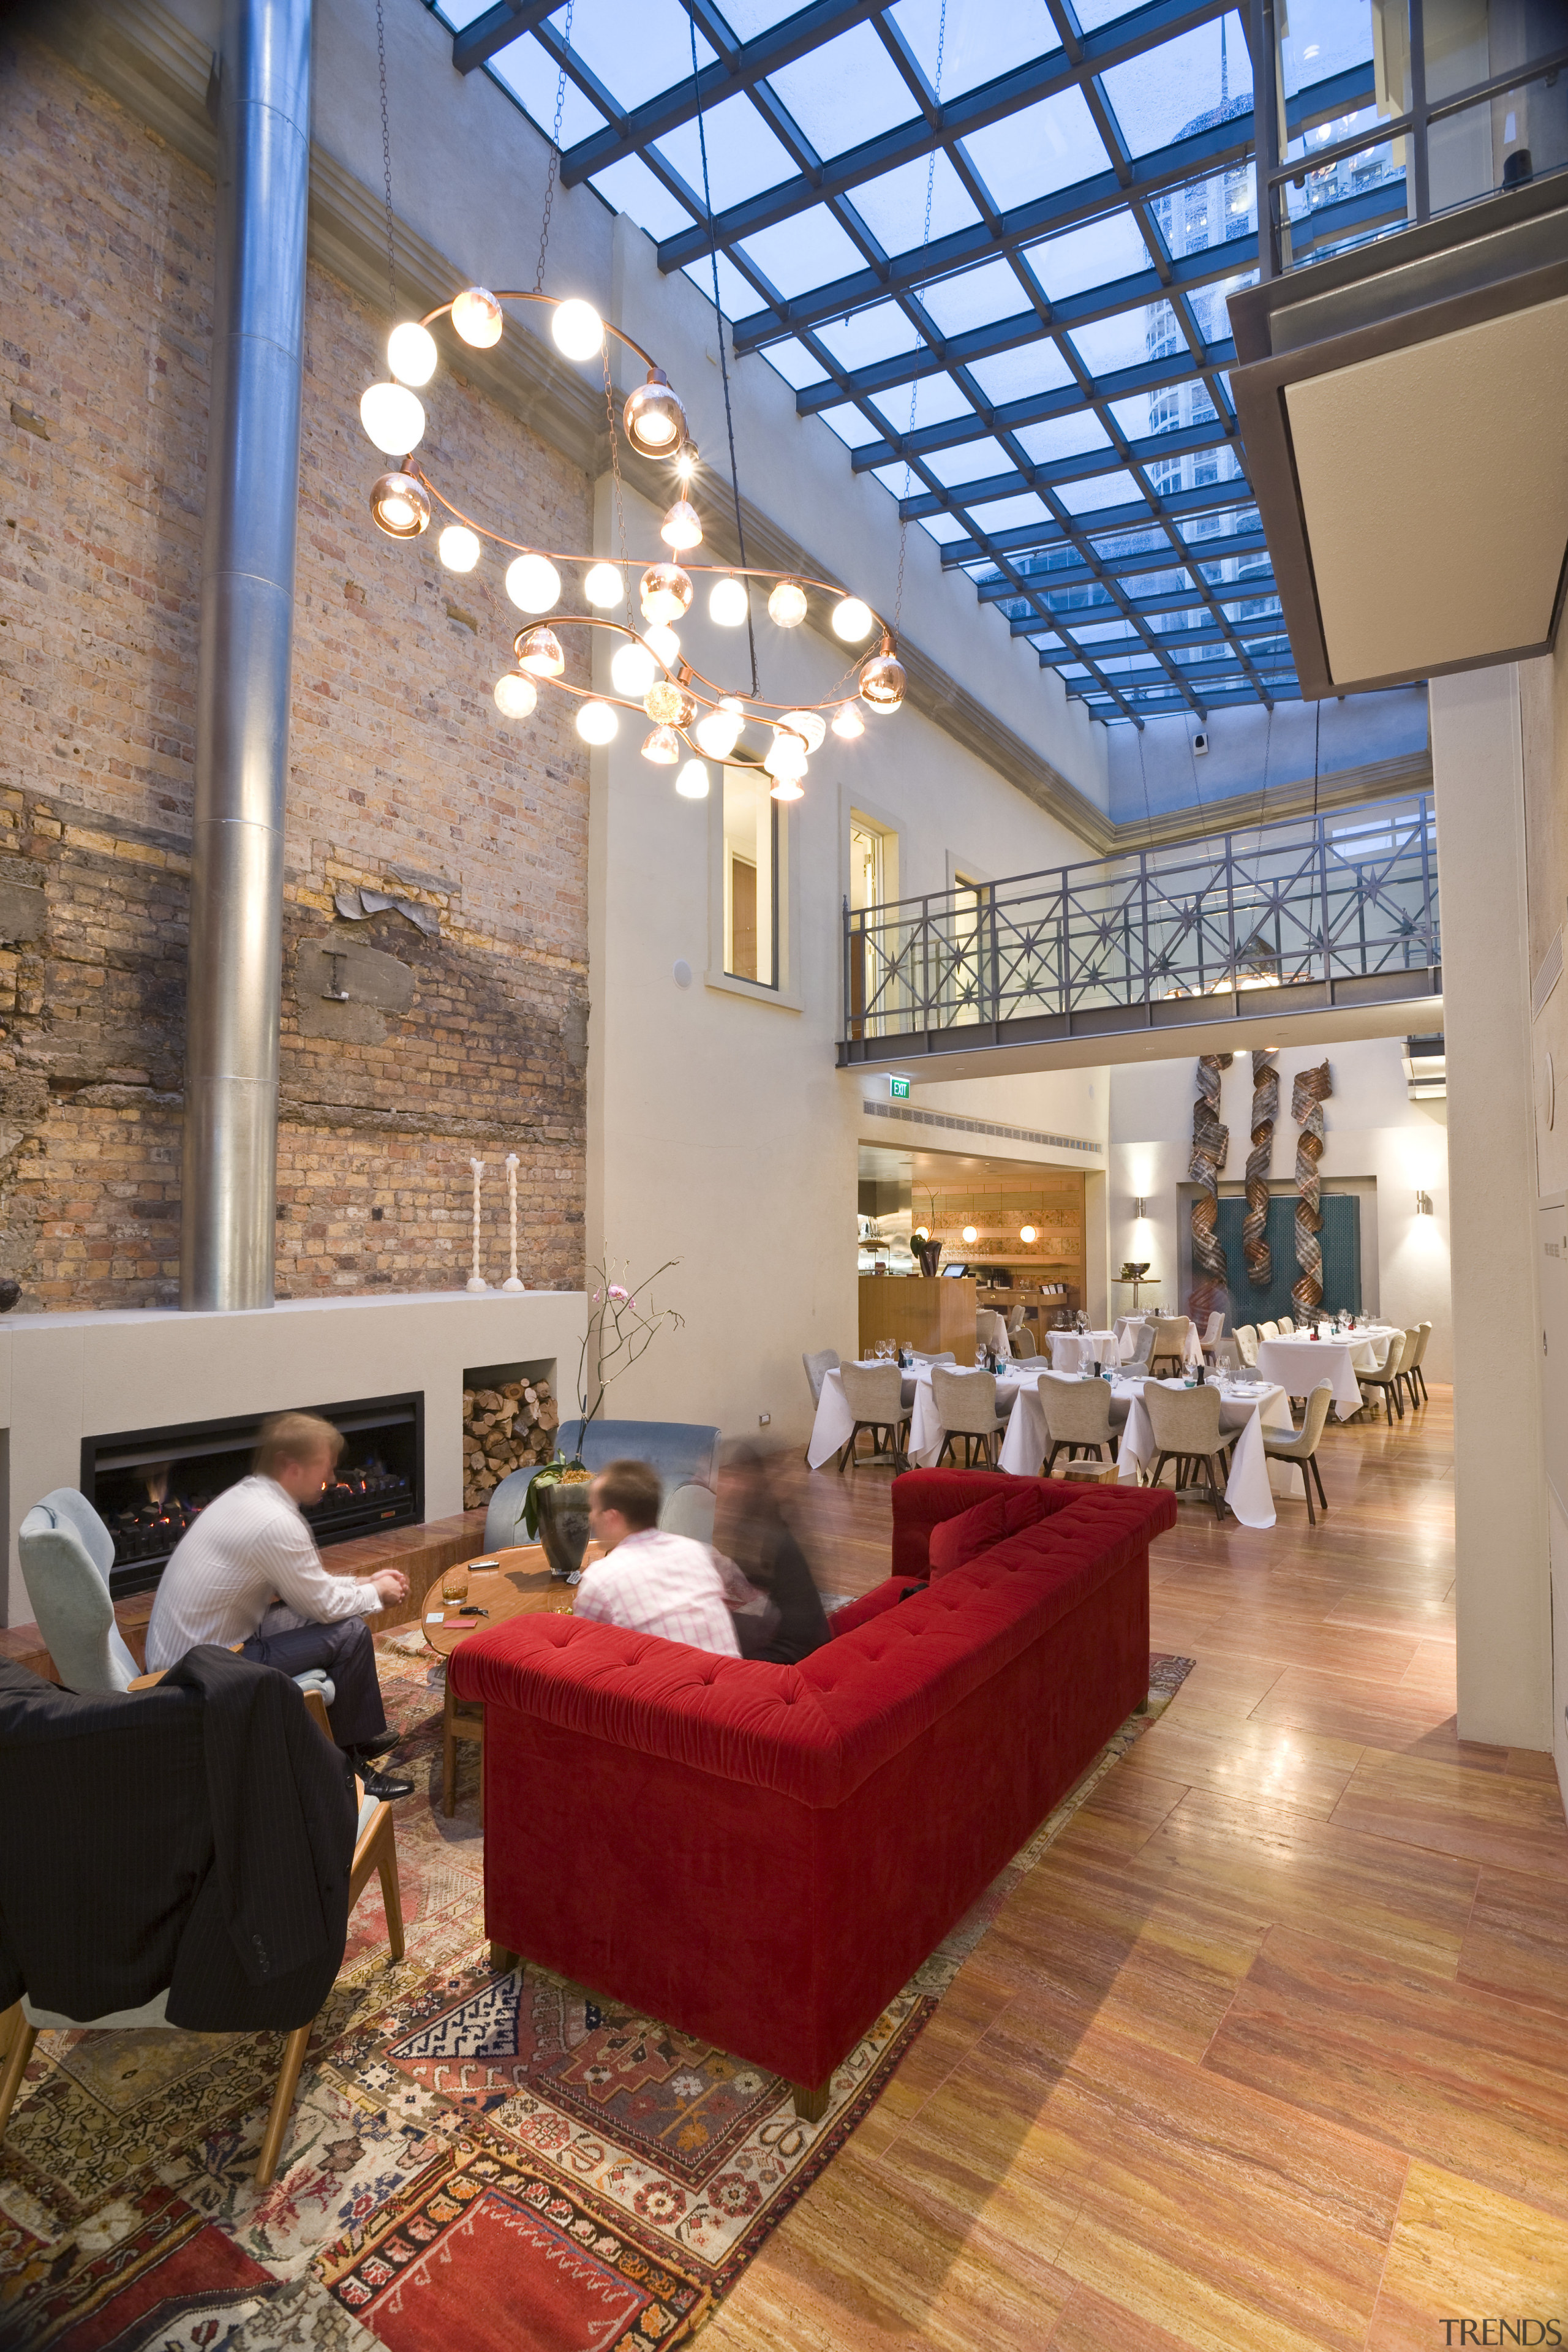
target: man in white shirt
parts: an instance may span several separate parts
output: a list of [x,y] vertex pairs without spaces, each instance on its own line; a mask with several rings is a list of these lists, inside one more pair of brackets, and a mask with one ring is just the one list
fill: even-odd
[[[658,1528],[661,1493],[659,1477],[648,1464],[628,1459],[610,1463],[594,1477],[589,1495],[589,1534],[608,1556],[583,1571],[576,1588],[573,1613],[731,1655],[741,1654],[725,1579],[715,1554],[702,1543]],[[756,1599],[734,1570],[738,1600]]]
[[148,1671],[167,1669],[197,1644],[240,1645],[243,1656],[293,1676],[313,1666],[326,1670],[336,1689],[329,1715],[334,1739],[362,1771],[366,1793],[385,1798],[409,1794],[413,1782],[367,1768],[396,1743],[386,1725],[366,1616],[407,1595],[407,1577],[390,1569],[367,1580],[331,1577],[322,1563],[300,1507],[318,1501],[342,1450],[341,1433],[317,1416],[293,1412],[264,1424],[251,1475],[207,1505],[178,1543],[159,1580],[147,1635]]

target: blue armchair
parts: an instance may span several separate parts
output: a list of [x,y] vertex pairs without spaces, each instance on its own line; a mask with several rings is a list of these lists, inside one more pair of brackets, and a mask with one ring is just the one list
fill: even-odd
[[[656,1422],[596,1421],[588,1424],[579,1451],[589,1470],[597,1470],[612,1460],[633,1458],[648,1463],[658,1474],[665,1490],[659,1526],[708,1542],[711,1539],[721,1432],[717,1426]],[[510,1473],[495,1487],[489,1503],[484,1540],[487,1552],[530,1541],[523,1523],[527,1490],[539,1465]],[[578,1423],[563,1419],[560,1434],[563,1448],[576,1436]]]

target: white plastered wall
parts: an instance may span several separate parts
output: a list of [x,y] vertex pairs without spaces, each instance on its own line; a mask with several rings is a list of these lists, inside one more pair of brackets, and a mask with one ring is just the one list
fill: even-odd
[[[1329,1060],[1335,1093],[1323,1104],[1327,1143],[1320,1167],[1324,1189],[1362,1189],[1354,1180],[1373,1180],[1376,1190],[1363,1211],[1363,1284],[1364,1305],[1407,1328],[1427,1318],[1434,1327],[1425,1370],[1433,1381],[1452,1379],[1447,1120],[1443,1102],[1411,1103],[1402,1069],[1400,1040],[1385,1039],[1328,1046],[1287,1048],[1279,1054],[1279,1103],[1269,1170],[1275,1195],[1292,1197],[1298,1130],[1290,1117],[1291,1083],[1297,1070]],[[1111,1069],[1108,1238],[1113,1268],[1126,1259],[1149,1261],[1161,1280],[1161,1297],[1180,1306],[1181,1220],[1187,1213],[1176,1189],[1188,1180],[1197,1064],[1191,1059]],[[1251,1055],[1238,1055],[1221,1078],[1220,1117],[1231,1138],[1221,1185],[1241,1182],[1250,1145]],[[1431,1215],[1416,1211],[1418,1190],[1433,1201]],[[1134,1213],[1138,1197],[1147,1199],[1150,1214],[1141,1222]],[[1113,1287],[1113,1299],[1125,1308],[1131,1291]],[[1233,1300],[1246,1294],[1233,1271]]]

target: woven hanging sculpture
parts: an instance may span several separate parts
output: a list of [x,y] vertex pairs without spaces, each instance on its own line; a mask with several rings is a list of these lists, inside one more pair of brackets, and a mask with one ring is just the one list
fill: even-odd
[[1293,1082],[1291,1116],[1300,1128],[1296,1160],[1297,1204],[1295,1235],[1296,1256],[1300,1274],[1292,1286],[1292,1298],[1302,1315],[1311,1315],[1322,1302],[1321,1252],[1318,1237],[1321,1225],[1319,1165],[1324,1148],[1325,1129],[1322,1104],[1333,1092],[1328,1060],[1322,1065],[1298,1072]]
[[1267,1291],[1272,1283],[1271,1252],[1266,1233],[1269,1201],[1269,1172],[1275,1124],[1279,1109],[1279,1077],[1274,1049],[1253,1050],[1253,1096],[1250,1133],[1252,1147],[1246,1166],[1246,1210],[1243,1225],[1243,1250],[1248,1278],[1255,1288]]
[[1202,1322],[1223,1301],[1227,1279],[1226,1259],[1217,1231],[1217,1181],[1228,1152],[1228,1129],[1219,1122],[1220,1074],[1235,1058],[1229,1054],[1199,1057],[1198,1093],[1194,1110],[1193,1144],[1188,1177],[1203,1188],[1191,1205],[1191,1230],[1194,1283],[1189,1299],[1189,1313]]

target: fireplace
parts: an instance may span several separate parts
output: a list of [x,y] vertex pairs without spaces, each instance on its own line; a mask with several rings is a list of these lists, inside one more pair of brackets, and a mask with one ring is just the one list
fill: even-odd
[[[248,1474],[264,1414],[254,1414],[81,1439],[81,1486],[115,1539],[115,1557],[110,1580],[114,1598],[153,1588],[180,1537],[209,1501]],[[422,1391],[314,1406],[346,1439],[334,1484],[304,1515],[321,1548],[423,1519],[424,1395]]]

